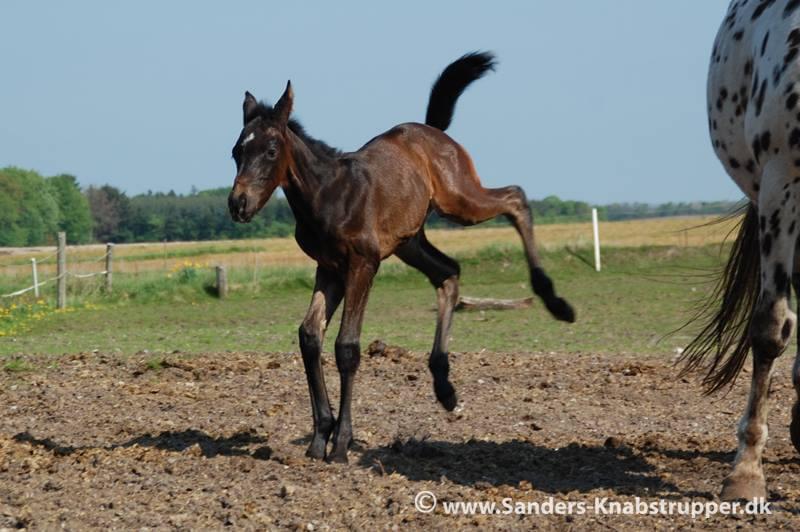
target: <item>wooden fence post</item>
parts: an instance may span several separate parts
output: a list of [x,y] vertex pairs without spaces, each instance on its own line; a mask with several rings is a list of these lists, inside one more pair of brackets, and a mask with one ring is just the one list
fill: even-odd
[[222,299],[226,298],[228,294],[228,289],[226,272],[224,266],[218,265],[216,267],[216,275],[217,293],[219,298]]
[[57,308],[62,309],[66,308],[66,233],[64,232],[58,232],[57,265]]
[[105,291],[108,295],[112,292],[113,284],[113,255],[114,243],[107,243],[107,251],[105,259]]

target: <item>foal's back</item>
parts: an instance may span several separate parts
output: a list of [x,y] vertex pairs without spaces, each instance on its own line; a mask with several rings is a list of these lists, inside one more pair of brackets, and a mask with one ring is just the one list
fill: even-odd
[[332,186],[336,188],[340,197],[352,205],[363,206],[365,215],[362,222],[373,227],[380,244],[382,258],[392,254],[396,246],[417,233],[423,225],[431,207],[436,207],[436,200],[449,190],[474,188],[479,185],[471,159],[464,149],[445,133],[433,127],[418,123],[405,123],[396,126],[371,140],[356,152],[348,153],[341,157],[342,169]]

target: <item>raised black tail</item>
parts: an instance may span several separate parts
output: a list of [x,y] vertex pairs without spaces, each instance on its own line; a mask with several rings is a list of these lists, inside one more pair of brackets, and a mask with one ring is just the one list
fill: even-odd
[[480,78],[487,72],[494,69],[496,63],[494,55],[488,52],[472,52],[463,56],[446,67],[434,84],[431,91],[426,116],[425,124],[444,131],[449,127],[452,120],[457,100],[469,84]]
[[728,261],[709,300],[694,319],[705,319],[707,323],[696,337],[688,344],[679,361],[684,363],[681,376],[701,367],[707,372],[702,382],[706,393],[711,394],[726,386],[734,383],[746,360],[750,347],[749,327],[760,289],[760,266],[758,213],[756,207],[749,203],[742,221]]

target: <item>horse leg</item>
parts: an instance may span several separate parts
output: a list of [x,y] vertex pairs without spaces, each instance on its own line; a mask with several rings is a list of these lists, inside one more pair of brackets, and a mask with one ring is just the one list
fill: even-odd
[[321,362],[322,345],[327,324],[341,301],[343,293],[342,282],[330,273],[318,267],[312,300],[306,315],[299,329],[299,342],[305,369],[311,399],[313,420],[313,438],[305,455],[319,460],[324,457],[326,448],[334,423],[324,378]]
[[451,411],[457,406],[457,398],[455,390],[448,378],[449,373],[448,348],[450,330],[454,308],[458,300],[458,288],[460,267],[458,263],[433,246],[424,235],[425,231],[421,230],[414,238],[396,250],[396,254],[401,260],[425,274],[436,289],[438,310],[435,337],[429,360],[429,368],[433,376],[435,395],[446,410]]
[[449,197],[443,198],[436,198],[437,208],[444,215],[465,225],[470,225],[482,222],[501,215],[510,220],[522,239],[528,265],[531,283],[534,293],[542,299],[549,312],[560,321],[575,322],[575,312],[567,301],[556,295],[553,283],[542,267],[535,245],[532,214],[524,191],[518,185],[494,189],[486,189],[477,184],[465,187]]
[[[790,433],[792,442],[796,450],[800,453],[800,328],[797,329],[798,348],[792,370],[792,380],[797,396],[795,403],[792,410],[792,418],[790,426]],[[800,313],[800,248],[800,239],[798,239],[795,249],[795,262],[794,271],[792,277],[792,282],[797,299],[798,313]]]
[[364,314],[371,285],[378,268],[378,261],[372,262],[365,260],[358,260],[351,264],[346,277],[342,322],[335,346],[337,368],[340,374],[341,390],[339,416],[334,428],[332,452],[325,458],[330,462],[347,463],[347,449],[352,441],[351,406],[354,380],[360,361],[360,337]]
[[789,202],[788,186],[784,186],[783,174],[776,171],[776,161],[771,161],[765,168],[759,197],[761,285],[759,298],[750,325],[750,334],[753,356],[752,380],[748,402],[738,428],[738,448],[733,470],[724,481],[721,495],[723,499],[751,499],[759,497],[766,498],[766,485],[762,464],[762,453],[767,440],[768,391],[774,361],[785,349],[796,322],[796,314],[789,308],[790,284],[789,272],[793,272],[793,255],[796,238],[789,232],[794,230],[794,217],[790,212],[793,202]]

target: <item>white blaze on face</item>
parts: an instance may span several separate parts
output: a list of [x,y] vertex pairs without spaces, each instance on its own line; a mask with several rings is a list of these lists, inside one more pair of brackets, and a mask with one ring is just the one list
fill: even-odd
[[242,146],[246,145],[247,143],[253,140],[255,135],[251,132],[248,136],[243,139],[241,143]]

